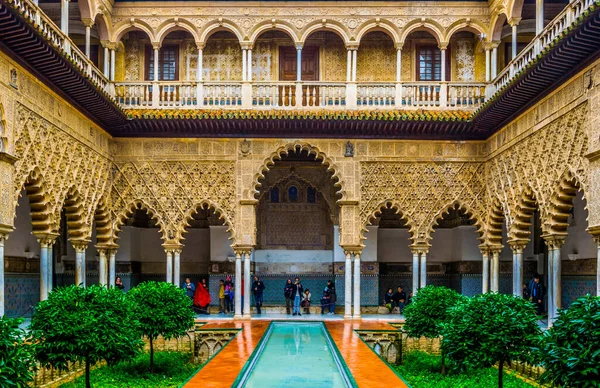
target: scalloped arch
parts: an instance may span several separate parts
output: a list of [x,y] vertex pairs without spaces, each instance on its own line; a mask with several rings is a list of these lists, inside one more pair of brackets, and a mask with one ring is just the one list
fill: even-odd
[[396,200],[384,200],[378,204],[374,211],[371,212],[361,227],[360,237],[361,241],[368,239],[363,232],[368,232],[367,226],[372,225],[373,220],[381,215],[382,209],[387,208],[395,210],[396,214],[399,214],[401,219],[406,221],[406,225],[408,226],[410,235],[409,240],[414,241],[415,236],[416,232],[416,227],[413,220],[409,216],[406,212],[403,212],[401,207]]
[[309,155],[313,155],[316,160],[321,160],[323,165],[327,166],[327,171],[331,171],[333,174],[331,178],[334,182],[334,187],[339,187],[339,190],[335,194],[341,196],[341,200],[346,199],[346,194],[344,188],[344,183],[339,174],[339,169],[335,164],[332,159],[328,157],[325,153],[321,151],[316,147],[304,142],[293,142],[279,147],[264,160],[259,170],[254,176],[252,186],[251,197],[254,198],[259,194],[258,188],[262,185],[260,181],[265,178],[264,174],[270,170],[270,166],[274,165],[281,157],[297,150],[303,151],[307,151]]
[[543,221],[544,226],[547,231],[552,234],[567,234],[568,220],[570,212],[574,205],[573,201],[578,191],[582,190],[587,210],[587,199],[585,195],[586,191],[585,185],[582,183],[582,179],[570,170],[566,170],[561,176],[553,188],[550,199],[548,216]]
[[60,219],[60,212],[64,209],[67,225],[67,229],[68,235],[71,240],[88,240],[91,236],[91,230],[85,224],[83,201],[79,192],[75,186],[70,186],[66,192],[62,206],[57,209],[58,215],[57,219]]
[[476,231],[475,231],[478,235],[478,240],[483,241],[485,232],[483,221],[483,215],[480,214],[471,207],[464,202],[460,200],[455,200],[450,203],[442,207],[435,215],[432,221],[427,229],[427,237],[431,239],[431,233],[435,232],[434,226],[438,225],[444,214],[448,213],[449,210],[453,209],[457,209],[465,214],[470,215],[468,219],[475,221],[474,226],[476,227]]
[[187,231],[187,227],[189,227],[189,221],[192,220],[194,214],[198,212],[198,209],[203,208],[213,209],[215,213],[219,215],[219,219],[223,220],[224,224],[228,226],[227,232],[230,233],[229,240],[235,241],[235,231],[234,226],[231,220],[227,214],[217,203],[209,199],[205,199],[197,202],[184,213],[184,223],[177,228],[177,234],[174,239],[180,242],[185,239],[183,235],[189,231]]
[[15,197],[15,209],[18,204],[18,199],[23,189],[28,197],[29,201],[33,233],[51,233],[54,224],[51,212],[50,197],[48,193],[43,175],[38,167],[33,167],[18,185],[18,191]]
[[508,240],[519,241],[529,240],[530,236],[531,218],[536,210],[539,209],[538,197],[534,191],[530,186],[526,186],[520,193],[516,203],[510,227],[508,231]]
[[115,215],[114,219],[114,223],[112,229],[114,236],[113,235],[114,240],[119,239],[118,235],[122,229],[121,229],[128,217],[137,209],[145,210],[152,220],[155,220],[159,228],[159,233],[163,241],[167,241],[166,230],[164,223],[160,218],[158,212],[144,201],[140,199],[136,199],[131,202],[128,206],[122,209]]

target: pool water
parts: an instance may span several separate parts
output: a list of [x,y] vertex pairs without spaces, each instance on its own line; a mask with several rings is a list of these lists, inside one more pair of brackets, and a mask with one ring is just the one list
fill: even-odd
[[301,388],[312,387],[353,387],[355,384],[344,368],[343,361],[334,350],[334,344],[329,337],[323,322],[272,322],[257,350],[242,373],[242,377],[238,381],[238,387],[260,388],[269,387]]

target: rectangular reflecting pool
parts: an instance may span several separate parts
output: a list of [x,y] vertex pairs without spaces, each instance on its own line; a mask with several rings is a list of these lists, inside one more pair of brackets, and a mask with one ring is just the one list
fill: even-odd
[[269,387],[297,387],[302,388],[311,387],[356,387],[355,383],[322,322],[272,322],[260,343],[233,386],[238,387],[260,388]]

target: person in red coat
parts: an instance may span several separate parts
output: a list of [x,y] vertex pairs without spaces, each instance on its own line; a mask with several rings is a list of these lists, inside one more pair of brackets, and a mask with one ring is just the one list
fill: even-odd
[[194,304],[199,310],[201,314],[209,314],[208,310],[211,299],[205,279],[202,279],[202,281],[198,282],[194,296]]

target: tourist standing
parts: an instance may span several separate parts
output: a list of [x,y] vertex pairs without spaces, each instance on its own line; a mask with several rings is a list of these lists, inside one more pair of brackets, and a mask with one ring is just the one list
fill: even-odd
[[393,311],[393,299],[392,299],[394,294],[392,288],[388,288],[387,292],[384,295],[384,306],[388,309],[390,313]]
[[394,303],[394,307],[398,307],[399,309],[399,313],[401,314],[406,304],[407,297],[405,292],[403,291],[403,287],[398,285],[397,292],[393,295],[392,299]]
[[304,291],[303,287],[298,277],[296,277],[292,286],[292,294],[294,299],[293,306],[293,315],[301,315],[300,304]]
[[221,279],[219,282],[220,284],[219,289],[219,293],[220,309],[219,314],[224,314],[226,310],[225,293],[225,289],[224,280]]
[[301,304],[304,309],[306,314],[309,314],[310,312],[311,294],[309,289],[306,289],[304,292],[303,298]]
[[264,283],[263,282],[259,280],[258,276],[254,276],[254,281],[252,285],[252,291],[254,295],[256,308],[257,310],[257,314],[261,314],[261,309],[263,302],[263,294],[265,287]]
[[327,284],[327,287],[329,290],[330,297],[329,302],[329,314],[335,314],[335,306],[337,299],[336,289],[335,284],[333,281],[329,280]]
[[225,306],[225,310],[226,314],[233,313],[234,308],[233,307],[233,303],[234,291],[235,291],[231,276],[227,276],[224,285]]
[[198,308],[200,313],[208,315],[209,313],[209,307],[211,299],[210,294],[207,287],[206,279],[202,279],[202,281],[197,283],[196,291],[194,297],[194,305]]
[[325,287],[321,298],[321,314],[324,314],[325,308],[328,308],[330,305],[330,295],[328,287]]
[[286,313],[289,315],[291,313],[291,309],[293,298],[292,292],[293,286],[292,281],[291,279],[287,279],[287,281],[284,287],[284,293],[286,309]]
[[193,283],[191,283],[191,279],[188,277],[186,277],[184,282],[182,286],[182,289],[184,289],[187,296],[191,299],[193,299],[194,298],[195,290],[196,289]]
[[115,287],[123,291],[124,293],[124,286],[120,277],[116,277],[115,282]]
[[543,313],[543,287],[540,281],[540,274],[535,274],[533,281],[530,286],[530,299],[535,305],[537,314],[540,315]]

